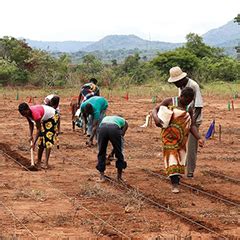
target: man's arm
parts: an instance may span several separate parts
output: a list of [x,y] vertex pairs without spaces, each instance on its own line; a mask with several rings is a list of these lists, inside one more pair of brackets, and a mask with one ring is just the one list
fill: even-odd
[[124,136],[128,128],[128,124],[126,120],[125,123],[125,124],[123,128],[122,129],[122,136]]
[[194,115],[193,116],[194,122],[197,122],[198,117],[200,116],[202,111],[202,107],[195,107]]
[[90,137],[88,143],[87,141],[87,145],[93,145],[93,139],[96,134],[97,126],[98,128],[98,123],[99,121],[95,119],[93,120],[92,133]]
[[100,90],[98,86],[95,87],[97,88],[95,92],[95,96],[100,96]]
[[201,137],[196,126],[195,120],[193,116],[193,112],[191,107],[189,110],[189,113],[192,121],[190,131],[194,137],[198,140],[199,146],[203,147],[204,143],[204,141]]
[[83,126],[84,132],[84,136],[87,132],[87,124],[88,122],[86,113],[81,112],[83,117],[84,123],[84,128]]
[[82,92],[81,89],[79,94],[77,107],[79,108],[80,106],[80,104],[82,96]]

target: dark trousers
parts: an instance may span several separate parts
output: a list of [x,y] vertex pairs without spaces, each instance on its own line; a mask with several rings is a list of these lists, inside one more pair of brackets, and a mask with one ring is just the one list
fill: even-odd
[[[187,155],[186,159],[187,173],[194,173],[196,166],[197,157],[198,145],[198,141],[190,132],[188,142]],[[196,124],[197,129],[199,130],[199,128],[200,124]]]
[[180,176],[178,175],[174,175],[170,176],[170,177],[172,185],[178,185],[180,181]]
[[114,124],[102,123],[99,129],[98,142],[98,150],[99,148],[98,156],[98,163],[96,167],[98,171],[103,172],[105,171],[106,167],[105,160],[106,162],[106,155],[108,143],[110,141],[114,149],[114,153],[117,159],[116,164],[116,168],[122,170],[120,169],[124,169],[127,167],[127,163],[124,161],[123,150],[123,143],[122,130],[116,125]]

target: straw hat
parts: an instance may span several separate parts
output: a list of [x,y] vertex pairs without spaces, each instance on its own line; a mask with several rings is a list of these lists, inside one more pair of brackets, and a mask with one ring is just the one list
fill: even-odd
[[168,82],[173,83],[178,81],[182,79],[187,76],[187,73],[183,72],[180,67],[176,66],[177,67],[172,67],[169,71],[170,75],[170,79],[169,77]]

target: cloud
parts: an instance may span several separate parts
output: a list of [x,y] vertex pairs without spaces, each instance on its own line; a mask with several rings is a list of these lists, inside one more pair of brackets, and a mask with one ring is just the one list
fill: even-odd
[[1,12],[0,19],[2,23],[0,31],[0,36],[8,35],[16,37],[23,37],[38,40],[50,40],[61,41],[66,40],[95,41],[107,35],[114,34],[134,34],[146,39],[174,42],[181,42],[185,40],[185,36],[190,32],[202,34],[213,28],[219,27],[235,17],[239,13],[240,5],[240,0],[223,0],[219,1],[213,0],[194,0],[167,0],[169,1],[153,0],[83,0],[19,0],[5,0],[1,2],[1,9],[5,10]]

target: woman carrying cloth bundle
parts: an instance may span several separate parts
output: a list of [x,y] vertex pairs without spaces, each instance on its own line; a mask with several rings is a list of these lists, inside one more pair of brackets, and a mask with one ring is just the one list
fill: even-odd
[[[166,98],[158,105],[153,109],[153,118],[157,127],[161,127],[162,129],[161,138],[162,136],[163,150],[163,157],[165,165],[167,175],[170,177],[173,188],[172,189],[172,193],[178,193],[179,191],[178,187],[181,175],[185,173],[185,166],[187,147],[188,136],[191,131],[194,137],[198,140],[199,146],[203,146],[204,142],[198,132],[195,123],[193,119],[193,110],[189,105],[192,101],[194,97],[194,92],[192,88],[187,87],[182,90],[180,97]],[[168,108],[167,111],[171,110],[172,112],[171,116],[167,119],[161,119],[157,116],[164,116],[158,111],[164,111],[164,107],[160,106],[164,106]],[[167,127],[166,122],[170,121]]]

